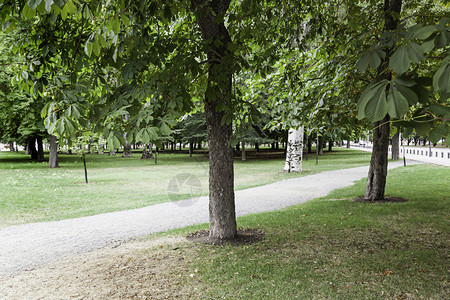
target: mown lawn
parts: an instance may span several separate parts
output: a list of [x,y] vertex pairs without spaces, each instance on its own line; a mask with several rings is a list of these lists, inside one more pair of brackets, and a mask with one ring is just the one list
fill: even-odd
[[[188,273],[172,275],[185,277],[184,284],[194,286],[196,298],[207,299],[446,299],[450,293],[449,261],[450,247],[449,220],[450,168],[430,165],[416,165],[389,171],[387,194],[408,199],[408,202],[375,204],[351,202],[352,198],[364,194],[365,179],[351,187],[338,190],[323,198],[313,200],[301,205],[278,211],[246,216],[238,219],[239,227],[262,229],[266,234],[263,241],[251,245],[237,246],[216,246],[200,244],[181,244],[179,250],[168,249],[166,254],[187,258],[185,269]],[[195,230],[208,228],[204,225],[171,232],[184,235]]]
[[[72,218],[142,207],[159,203],[208,194],[208,160],[206,155],[195,155],[191,158],[182,154],[158,154],[158,165],[155,165],[153,160],[141,160],[137,153],[131,158],[103,155],[87,155],[87,162],[89,185],[84,183],[83,163],[78,155],[60,155],[60,169],[49,169],[47,163],[38,163],[30,161],[28,156],[22,153],[0,152],[0,174],[2,179],[0,183],[0,228],[16,224]],[[367,165],[371,154],[352,150],[340,149],[330,153],[325,151],[317,167],[312,154],[309,160],[304,162],[304,174],[281,174],[284,163],[283,159],[253,159],[243,162],[236,158],[235,165],[235,189],[243,189],[297,176],[302,176],[327,170]],[[194,191],[187,189],[174,190],[173,185],[176,178],[196,178],[201,187]]]

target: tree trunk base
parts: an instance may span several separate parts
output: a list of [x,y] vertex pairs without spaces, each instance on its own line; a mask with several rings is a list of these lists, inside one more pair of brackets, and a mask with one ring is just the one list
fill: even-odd
[[211,236],[209,231],[205,230],[198,231],[191,234],[186,237],[188,241],[208,244],[219,245],[226,245],[230,244],[234,246],[244,245],[248,244],[252,244],[258,242],[264,238],[265,233],[259,230],[255,229],[238,229],[235,237],[228,239],[218,239]]

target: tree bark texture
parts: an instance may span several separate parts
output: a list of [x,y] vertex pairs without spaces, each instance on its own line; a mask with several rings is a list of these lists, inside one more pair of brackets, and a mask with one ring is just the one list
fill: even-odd
[[242,161],[246,161],[246,154],[245,143],[243,140],[241,143],[241,159]]
[[27,143],[27,151],[30,156],[31,159],[34,160],[38,159],[38,154],[36,148],[36,138],[34,137],[30,137],[32,138],[28,138]]
[[318,153],[319,155],[323,155],[323,150],[324,144],[323,137],[321,136],[319,136],[318,143]]
[[152,150],[153,145],[150,141],[149,143],[144,145],[144,149],[142,154],[141,159],[153,159],[153,155]]
[[205,111],[207,124],[210,166],[209,171],[209,221],[210,237],[217,239],[233,239],[237,234],[234,189],[233,150],[229,144],[232,134],[232,124],[221,124],[225,112],[218,107],[227,105],[231,99],[232,87],[232,74],[228,64],[222,62],[228,53],[227,48],[231,40],[228,32],[220,16],[224,15],[228,9],[231,0],[191,0],[193,10],[203,37],[204,41],[209,43],[210,49],[207,54],[209,64],[207,90],[205,94]]
[[41,136],[37,136],[36,138],[37,146],[38,146],[37,153],[37,161],[42,162],[44,161],[44,156],[43,141]]
[[396,135],[395,133],[392,139],[392,152],[391,150],[392,158],[393,160],[397,160],[400,159],[400,133],[397,129]]
[[[365,199],[372,201],[384,199],[388,162],[389,137],[390,127],[389,121],[390,119],[388,114],[383,120],[373,123],[373,146],[371,159],[367,181],[365,195]],[[385,22],[384,31],[391,31],[396,29],[397,27],[402,5],[402,0],[384,0],[384,14]],[[389,62],[389,58],[392,52],[392,49],[386,49],[386,57],[379,68],[379,75],[385,69]],[[389,80],[391,79],[392,75],[390,71],[383,73],[383,77]]]
[[50,145],[49,162],[49,167],[52,168],[57,168],[59,167],[58,158],[58,148],[57,137],[53,135],[50,135],[49,141]]
[[373,138],[373,147],[369,170],[366,187],[365,199],[373,201],[384,199],[386,180],[387,174],[388,158],[389,136],[390,127],[389,116],[386,116],[383,120],[374,123]]
[[302,172],[302,165],[303,143],[304,128],[303,126],[297,129],[290,129],[288,135],[288,142],[287,147],[286,160],[283,172],[289,173],[298,172]]
[[123,147],[123,152],[122,157],[132,157],[131,145],[127,139],[126,138],[126,133],[125,135],[125,143]]

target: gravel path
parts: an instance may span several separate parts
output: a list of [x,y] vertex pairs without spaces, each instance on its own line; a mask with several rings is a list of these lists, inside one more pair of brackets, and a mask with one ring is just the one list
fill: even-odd
[[[196,224],[208,222],[208,197],[202,197],[195,199],[165,203],[138,209],[104,214],[74,219],[50,222],[26,224],[8,227],[0,230],[0,276],[10,276],[79,254],[122,243],[134,237],[186,226]],[[352,185],[355,181],[367,176],[368,167],[359,167],[349,169],[330,171],[303,177],[285,180],[259,187],[236,191],[236,211],[238,216],[254,213],[275,210],[301,203],[311,199],[327,195],[332,190]],[[389,168],[401,166],[402,162],[390,163]]]

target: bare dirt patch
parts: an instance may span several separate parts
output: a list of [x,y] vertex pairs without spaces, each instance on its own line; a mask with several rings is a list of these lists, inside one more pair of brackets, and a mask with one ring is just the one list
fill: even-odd
[[187,236],[187,240],[192,242],[196,242],[208,244],[221,245],[225,245],[230,244],[234,246],[245,245],[254,243],[259,241],[263,239],[265,235],[265,233],[259,230],[255,229],[238,229],[237,233],[239,234],[234,239],[228,240],[222,240],[209,237],[209,231],[205,230],[198,231]]
[[132,242],[113,248],[108,248],[72,257],[66,260],[14,276],[6,276],[0,277],[0,299],[158,299],[191,298],[195,296],[199,278],[189,266],[190,256],[189,245],[184,237],[165,237],[153,240]]

